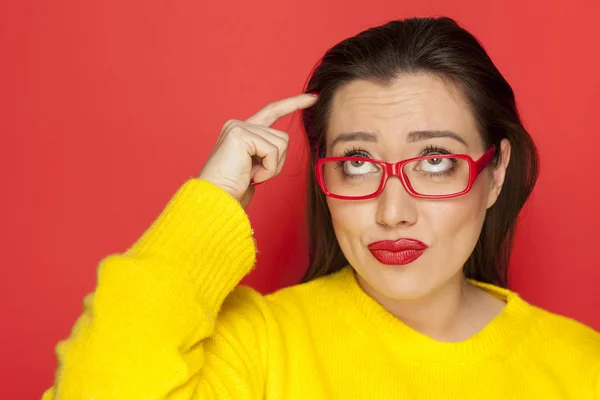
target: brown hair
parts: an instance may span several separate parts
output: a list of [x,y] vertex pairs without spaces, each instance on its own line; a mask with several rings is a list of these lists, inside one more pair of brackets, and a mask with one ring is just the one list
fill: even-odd
[[[303,124],[308,137],[311,169],[309,173],[307,210],[309,234],[309,253],[310,265],[303,280],[307,281],[340,270],[348,263],[337,242],[325,196],[316,183],[314,169],[316,154],[324,155],[325,135],[332,98],[337,89],[348,82],[361,79],[389,85],[400,73],[432,73],[451,83],[460,90],[473,112],[485,145],[499,144],[502,139],[507,138],[511,145],[511,160],[507,168],[504,186],[495,204],[487,212],[482,230],[474,251],[463,266],[465,277],[506,287],[509,260],[518,215],[534,187],[538,173],[538,157],[535,145],[523,125],[517,110],[513,90],[495,66],[477,39],[451,19],[444,18],[413,18],[391,22],[362,32],[337,44],[327,51],[313,71],[306,87],[306,92],[319,92],[318,104],[303,112]],[[498,155],[493,163],[498,163]]]

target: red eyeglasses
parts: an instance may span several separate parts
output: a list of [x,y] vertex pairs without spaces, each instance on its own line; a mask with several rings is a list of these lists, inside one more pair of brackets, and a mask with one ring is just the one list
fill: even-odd
[[441,199],[457,197],[465,194],[470,191],[479,174],[489,165],[495,155],[496,147],[492,146],[485,154],[476,161],[466,154],[440,154],[416,157],[393,163],[368,158],[356,157],[327,157],[318,160],[315,167],[317,181],[324,194],[332,198],[350,200],[361,200],[377,197],[384,189],[389,177],[395,176],[399,178],[407,192],[414,197],[426,199]]

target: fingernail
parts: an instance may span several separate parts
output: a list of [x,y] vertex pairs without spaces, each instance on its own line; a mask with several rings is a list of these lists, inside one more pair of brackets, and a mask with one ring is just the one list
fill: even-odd
[[252,185],[250,186],[257,186],[265,182],[266,181],[257,182],[256,183],[253,179],[250,184]]
[[308,93],[309,94],[316,97],[319,96],[319,92],[315,91]]

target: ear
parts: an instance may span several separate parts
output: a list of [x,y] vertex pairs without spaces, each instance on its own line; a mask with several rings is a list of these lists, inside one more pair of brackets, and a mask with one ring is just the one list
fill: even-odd
[[503,139],[500,144],[500,155],[498,164],[493,167],[492,174],[492,179],[489,190],[487,207],[488,209],[494,205],[498,198],[503,186],[506,174],[507,167],[510,161],[511,149],[510,143],[507,139]]

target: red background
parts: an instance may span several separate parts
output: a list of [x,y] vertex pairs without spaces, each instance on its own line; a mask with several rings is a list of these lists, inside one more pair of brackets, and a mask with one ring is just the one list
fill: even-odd
[[[81,309],[83,296],[94,289],[97,263],[108,254],[126,249],[150,224],[185,178],[195,176],[209,153],[222,124],[229,118],[245,118],[267,102],[299,92],[317,58],[336,42],[363,29],[393,19],[415,15],[452,15],[482,41],[515,90],[524,120],[539,145],[542,158],[541,177],[518,233],[512,266],[512,285],[528,301],[600,329],[600,262],[598,258],[598,149],[600,142],[597,125],[600,72],[598,49],[599,1],[570,0],[568,6],[539,1],[372,0],[354,3],[342,0],[200,2],[196,1],[61,1],[4,1],[0,3],[0,221],[1,225],[0,284],[1,399],[36,399],[52,383],[55,366],[54,345],[68,334]],[[306,265],[303,213],[304,159],[302,133],[287,120],[277,126],[290,129],[292,149],[282,176],[260,187],[249,211],[260,247],[259,267],[247,281],[263,292],[295,282]]]

